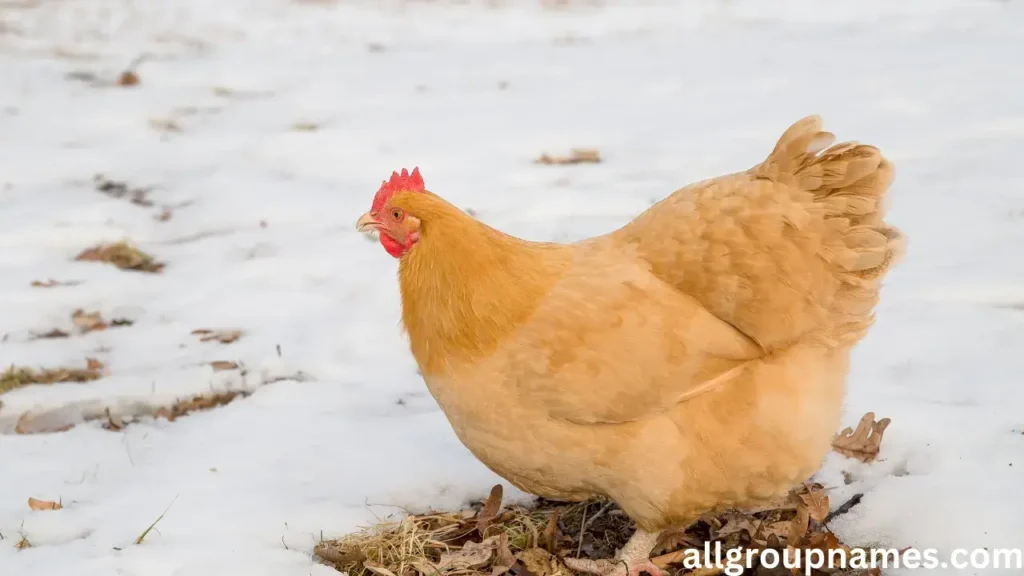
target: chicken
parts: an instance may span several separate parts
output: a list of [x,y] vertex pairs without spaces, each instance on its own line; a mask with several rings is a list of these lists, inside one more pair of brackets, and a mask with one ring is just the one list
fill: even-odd
[[817,471],[838,428],[851,349],[871,327],[882,279],[906,248],[903,234],[883,221],[885,197],[893,177],[892,166],[873,145],[837,144],[814,115],[787,129],[765,161],[748,170],[692,184],[671,194],[616,231],[571,244],[541,243],[516,238],[483,224],[426,189],[418,168],[384,181],[356,229],[377,234],[385,250],[398,260],[403,325],[425,382],[462,443],[491,470],[525,492],[570,502],[602,495],[615,501],[636,522],[636,532],[614,560],[567,559],[570,569],[609,576],[662,575],[649,556],[661,532],[689,525],[704,513],[758,505],[779,498]]

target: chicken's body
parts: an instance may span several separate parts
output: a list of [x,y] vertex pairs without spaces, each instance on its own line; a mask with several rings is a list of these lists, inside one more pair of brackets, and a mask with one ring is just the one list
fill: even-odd
[[884,196],[892,176],[891,166],[871,146],[841,145],[817,154],[832,141],[815,116],[790,127],[766,161],[748,171],[691,185],[671,195],[619,230],[574,244],[533,243],[517,239],[481,224],[429,192],[397,194],[389,204],[416,217],[415,245],[401,256],[399,272],[404,324],[425,381],[463,443],[492,470],[525,491],[551,498],[577,500],[601,494],[615,500],[645,534],[689,523],[707,511],[755,504],[781,496],[817,470],[838,427],[850,350],[869,328],[882,277],[902,249],[900,233],[882,222]]
[[[639,267],[631,269],[609,257],[606,268],[595,264],[596,254],[573,266],[538,306],[535,314],[483,359],[464,362],[451,358],[444,369],[423,377],[462,442],[489,468],[526,492],[558,500],[580,500],[599,495],[610,497],[642,527],[650,531],[686,524],[710,509],[755,504],[782,495],[816,471],[838,426],[848,352],[801,344],[766,358],[757,345]],[[714,386],[702,394],[699,385],[710,382]]]

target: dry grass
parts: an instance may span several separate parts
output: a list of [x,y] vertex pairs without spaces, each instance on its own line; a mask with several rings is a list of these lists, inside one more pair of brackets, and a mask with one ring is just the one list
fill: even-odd
[[[433,513],[409,516],[401,520],[384,522],[336,540],[320,542],[314,553],[326,563],[352,576],[500,576],[506,573],[516,576],[553,576],[574,574],[562,562],[567,557],[610,558],[624,545],[635,529],[633,521],[611,502],[597,500],[579,503],[563,503],[541,500],[533,507],[512,506],[495,515],[495,492],[480,508],[457,513]],[[827,550],[839,548],[850,551],[827,527],[828,498],[822,486],[814,484],[796,488],[788,499],[773,506],[744,512],[728,511],[706,517],[686,529],[665,534],[654,551],[653,561],[673,574],[700,574],[684,567],[685,557],[701,552],[706,542],[721,542],[722,549],[801,548]],[[833,515],[843,514],[857,503],[843,505]],[[842,573],[847,576],[860,573],[853,571]],[[762,574],[755,568],[747,572]]]
[[[197,395],[176,401],[172,406],[159,408],[151,413],[152,417],[165,419],[172,422],[179,418],[193,413],[206,411],[229,404],[238,397],[247,397],[251,392],[243,391],[225,391],[227,392],[212,393],[204,395]],[[106,430],[118,431],[139,421],[138,416],[124,417],[114,416],[108,408],[103,415],[106,421],[102,425]]]
[[103,365],[97,361],[90,359],[86,368],[67,368],[37,369],[25,367],[11,366],[0,375],[0,395],[25,386],[36,384],[50,384],[68,382],[82,383],[99,379],[103,374]]
[[155,416],[165,418],[170,421],[173,421],[180,417],[196,412],[206,411],[221,406],[227,405],[239,396],[247,396],[248,394],[242,391],[228,391],[203,395],[198,395],[178,401],[169,408],[163,408],[157,411]]
[[75,257],[75,261],[92,262],[101,262],[111,264],[123,270],[153,273],[159,273],[166,266],[127,242],[118,242],[109,244],[103,244],[85,250]]

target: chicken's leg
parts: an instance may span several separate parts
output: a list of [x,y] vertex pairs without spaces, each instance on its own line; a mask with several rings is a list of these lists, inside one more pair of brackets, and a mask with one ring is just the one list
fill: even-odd
[[572,558],[565,559],[565,564],[574,571],[604,576],[639,576],[640,572],[645,572],[652,576],[665,576],[665,572],[650,560],[650,556],[659,536],[659,532],[648,532],[638,528],[628,541],[618,553],[614,560],[596,560]]

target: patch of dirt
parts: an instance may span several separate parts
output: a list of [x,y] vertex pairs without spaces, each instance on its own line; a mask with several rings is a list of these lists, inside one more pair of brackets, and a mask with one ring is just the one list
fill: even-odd
[[69,382],[83,383],[99,379],[103,376],[104,365],[96,359],[88,358],[86,368],[65,368],[38,369],[26,367],[10,366],[7,370],[0,374],[0,394],[33,384],[49,384]]
[[[494,488],[486,503],[459,513],[435,513],[411,515],[399,521],[381,523],[337,540],[320,542],[315,548],[315,555],[329,565],[352,576],[500,576],[506,573],[516,576],[542,576],[573,575],[563,561],[567,557],[610,559],[635,531],[635,523],[612,502],[597,500],[573,504],[541,500],[528,507],[513,505],[500,511],[501,487]],[[715,560],[702,558],[705,545],[721,546],[723,559],[730,549],[751,550],[775,549],[781,554],[786,550],[842,550],[849,555],[853,549],[840,542],[824,522],[829,509],[828,497],[820,483],[797,486],[787,499],[777,505],[749,511],[731,510],[705,517],[688,528],[663,534],[654,552],[653,562],[673,574],[719,574],[698,567],[700,563]],[[744,572],[749,576],[771,574],[767,568],[756,566]],[[868,572],[846,571],[844,576]],[[825,572],[814,571],[813,576],[823,576]]]
[[151,273],[160,273],[166,265],[158,262],[151,256],[143,252],[129,243],[124,241],[115,243],[103,244],[85,250],[75,257],[75,261],[90,262],[101,262],[111,264],[123,270],[130,271],[137,271]]

